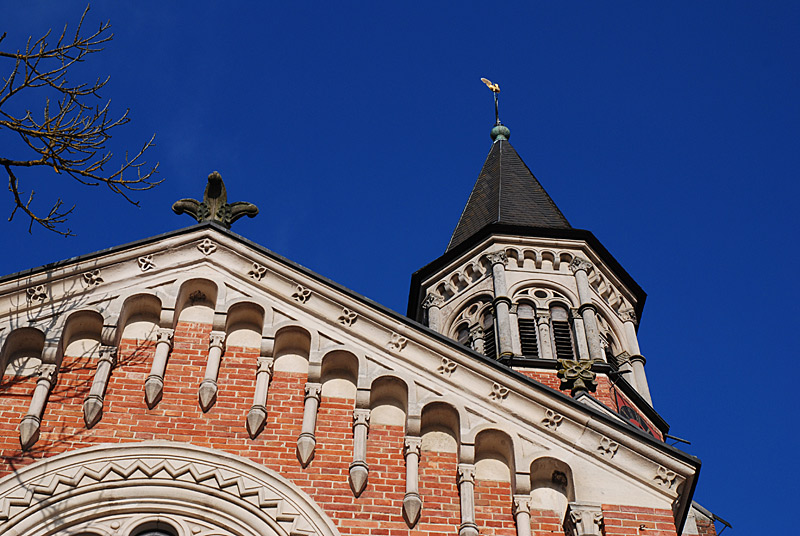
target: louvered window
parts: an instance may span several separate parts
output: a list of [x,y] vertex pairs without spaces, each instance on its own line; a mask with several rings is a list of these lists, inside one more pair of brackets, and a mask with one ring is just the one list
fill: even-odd
[[491,358],[495,359],[497,358],[496,337],[495,339],[494,319],[491,312],[486,312],[483,317],[482,321],[484,348],[484,355]]
[[520,339],[522,356],[529,358],[539,358],[537,324],[533,307],[527,304],[519,304],[517,309],[518,321],[518,327]]
[[559,359],[574,359],[574,352],[572,331],[567,311],[564,307],[558,306],[553,306],[551,310],[552,337],[554,342],[556,357]]

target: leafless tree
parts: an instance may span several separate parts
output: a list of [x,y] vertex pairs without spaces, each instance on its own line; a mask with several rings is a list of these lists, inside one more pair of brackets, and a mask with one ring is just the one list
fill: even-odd
[[[131,192],[150,189],[162,182],[154,177],[158,164],[148,168],[142,158],[145,151],[153,146],[154,136],[133,156],[126,153],[122,161],[112,163],[112,153],[104,148],[112,130],[129,122],[128,110],[118,119],[109,115],[109,102],[98,104],[99,92],[109,80],[99,78],[93,83],[73,84],[66,79],[70,69],[90,55],[102,51],[104,45],[113,39],[109,22],[102,23],[97,31],[88,36],[82,35],[84,20],[89,10],[87,5],[73,35],[67,33],[67,24],[54,44],[49,42],[51,30],[35,41],[29,37],[24,49],[13,52],[0,51],[0,58],[8,60],[13,66],[0,91],[0,127],[16,133],[30,150],[21,147],[27,154],[18,159],[4,153],[6,149],[0,148],[0,163],[8,174],[9,189],[15,201],[9,221],[20,211],[30,218],[29,233],[34,223],[65,236],[73,234],[64,225],[74,206],[67,208],[59,196],[47,213],[33,208],[34,191],[24,192],[18,175],[23,168],[50,167],[57,174],[70,176],[81,184],[95,186],[104,184],[131,203],[138,205],[130,196]],[[43,114],[35,116],[29,111],[15,113],[11,111],[12,105],[19,109],[34,90],[41,92],[44,99]],[[0,44],[7,36],[3,33]]]

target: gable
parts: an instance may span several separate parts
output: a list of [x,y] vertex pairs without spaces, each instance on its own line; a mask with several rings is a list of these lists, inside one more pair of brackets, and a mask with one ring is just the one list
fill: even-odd
[[[699,463],[694,459],[602,414],[483,357],[409,320],[215,226],[202,225],[151,240],[59,264],[0,282],[0,334],[3,338],[0,368],[22,353],[40,352],[41,363],[59,365],[72,346],[86,353],[95,368],[103,358],[99,346],[114,347],[127,339],[154,341],[159,329],[174,330],[180,321],[211,325],[212,332],[223,332],[227,345],[253,348],[242,374],[254,382],[262,369],[259,358],[281,372],[304,374],[306,383],[353,400],[354,410],[372,410],[374,424],[399,424],[406,436],[422,438],[422,450],[455,448],[460,463],[477,465],[478,477],[508,479],[517,495],[533,492],[541,467],[567,467],[572,500],[671,508],[675,503],[676,518],[681,519],[693,490]],[[243,411],[240,426],[245,428],[247,416]],[[208,344],[200,350],[210,354]]]

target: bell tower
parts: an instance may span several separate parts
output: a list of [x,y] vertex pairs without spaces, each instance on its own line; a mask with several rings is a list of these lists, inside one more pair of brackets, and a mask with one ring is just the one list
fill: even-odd
[[498,120],[491,131],[492,145],[444,254],[412,275],[408,315],[432,329],[541,382],[571,392],[573,396],[595,392],[594,397],[618,412],[621,404],[612,399],[619,394],[641,414],[654,413],[645,372],[645,362],[638,345],[636,328],[647,295],[590,231],[573,228],[510,143],[510,130]]

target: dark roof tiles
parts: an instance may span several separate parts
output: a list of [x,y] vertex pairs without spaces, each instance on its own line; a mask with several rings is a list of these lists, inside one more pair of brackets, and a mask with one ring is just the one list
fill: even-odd
[[495,223],[558,229],[571,229],[570,224],[544,189],[507,140],[498,139],[493,144],[450,241],[447,251],[466,241],[486,226]]

